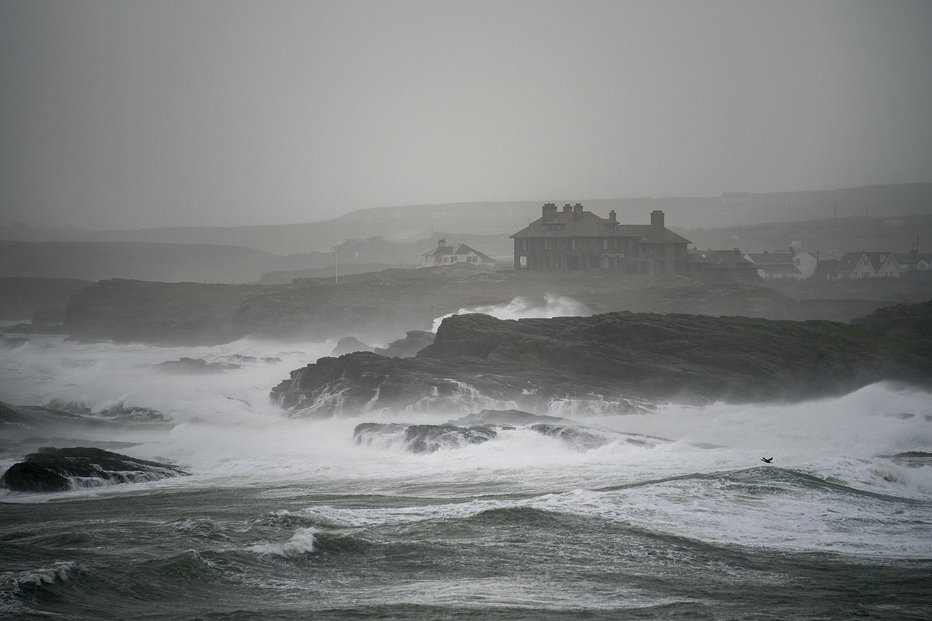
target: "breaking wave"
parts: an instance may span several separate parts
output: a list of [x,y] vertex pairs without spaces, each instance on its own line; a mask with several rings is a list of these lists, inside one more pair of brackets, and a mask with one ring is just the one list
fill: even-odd
[[437,318],[433,322],[432,331],[436,332],[444,319],[456,315],[476,313],[485,314],[501,319],[548,318],[568,316],[587,316],[592,313],[585,305],[569,297],[546,294],[543,305],[523,297],[515,297],[509,302],[504,304],[467,307]]

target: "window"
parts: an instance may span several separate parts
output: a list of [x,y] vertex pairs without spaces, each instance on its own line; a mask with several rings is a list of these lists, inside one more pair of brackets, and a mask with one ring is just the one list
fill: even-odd
[[572,239],[571,240],[571,248],[572,250],[576,250],[576,239],[574,238]]
[[607,239],[603,239],[602,242],[602,250],[608,250],[609,244],[609,240]]
[[521,267],[527,267],[527,256],[523,255],[519,257],[519,263]]

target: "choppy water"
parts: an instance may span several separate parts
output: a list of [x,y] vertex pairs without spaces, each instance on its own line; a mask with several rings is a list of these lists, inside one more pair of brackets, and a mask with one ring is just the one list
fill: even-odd
[[[448,414],[369,412],[359,418],[314,420],[288,418],[268,401],[268,390],[291,370],[328,353],[332,344],[244,341],[212,348],[158,348],[130,345],[64,343],[60,338],[37,337],[28,345],[0,352],[0,400],[16,404],[69,404],[75,420],[2,431],[0,465],[4,469],[38,446],[95,444],[137,457],[172,461],[194,473],[186,478],[37,495],[0,491],[0,617],[16,619],[591,618],[932,619],[932,461],[928,456],[894,457],[907,451],[932,453],[932,395],[888,386],[874,385],[842,398],[791,405],[660,407],[650,414],[621,416],[563,403],[552,411],[601,428],[664,438],[641,445],[620,441],[587,451],[524,429],[501,432],[494,441],[420,456],[397,445],[362,446],[352,443],[353,427],[363,421],[442,422]],[[167,375],[150,366],[184,356],[244,365],[215,375]],[[763,454],[775,456],[772,467],[758,461]]]

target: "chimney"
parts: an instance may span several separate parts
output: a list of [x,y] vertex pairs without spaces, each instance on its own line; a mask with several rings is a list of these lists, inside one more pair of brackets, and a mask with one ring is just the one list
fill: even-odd
[[615,211],[611,210],[609,213],[609,222],[612,223],[617,224],[617,215]]
[[651,226],[661,229],[665,228],[664,217],[664,212],[661,210],[655,210],[651,212]]
[[552,219],[556,216],[557,212],[557,206],[553,203],[548,203],[543,205],[542,210],[542,218],[544,222],[546,222]]
[[583,211],[583,207],[580,203],[576,203],[573,207],[573,216],[576,221],[582,216]]
[[446,245],[446,240],[442,238],[438,240],[438,248],[443,247]]
[[572,212],[572,208],[570,204],[568,203],[566,203],[563,207],[563,213],[570,213]]

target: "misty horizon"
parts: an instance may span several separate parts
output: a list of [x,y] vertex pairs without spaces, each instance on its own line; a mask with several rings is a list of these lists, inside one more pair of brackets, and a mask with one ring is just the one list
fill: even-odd
[[932,79],[924,66],[932,54],[932,6],[922,2],[618,2],[397,3],[201,2],[174,4],[95,0],[79,3],[6,1],[0,8],[0,76],[5,86],[0,111],[4,143],[0,176],[0,222],[104,230],[186,226],[230,226],[311,222],[380,206],[597,198],[718,196],[726,192],[808,191],[932,180],[932,128],[927,121]]

